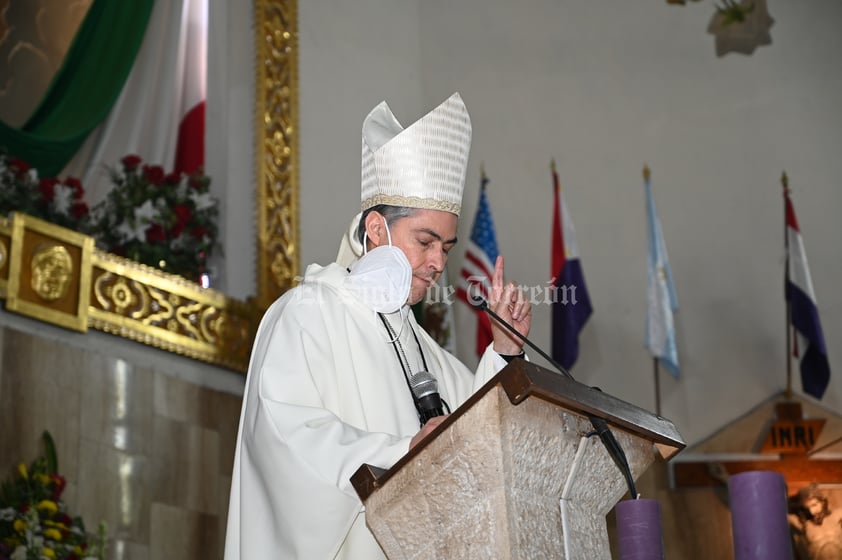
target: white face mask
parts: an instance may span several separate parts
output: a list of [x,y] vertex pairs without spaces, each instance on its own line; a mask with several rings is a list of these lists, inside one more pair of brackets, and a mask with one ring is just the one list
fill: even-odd
[[392,246],[390,232],[386,223],[389,245],[379,246],[367,252],[366,247],[367,237],[364,233],[363,245],[364,255],[350,266],[350,274],[344,279],[344,286],[375,311],[381,313],[392,313],[400,309],[407,301],[411,288],[412,268],[405,254],[399,248]]

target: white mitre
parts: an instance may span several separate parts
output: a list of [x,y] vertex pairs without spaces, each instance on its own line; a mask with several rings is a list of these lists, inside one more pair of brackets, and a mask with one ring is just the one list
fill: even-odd
[[365,119],[362,128],[361,206],[362,211],[380,204],[447,211],[458,215],[460,213],[472,132],[470,118],[460,95],[455,92],[451,97],[404,130],[385,101],[376,106]]
[[[460,95],[456,93],[405,130],[384,101],[375,107],[364,120],[362,131],[361,211],[380,204],[449,211],[459,216],[472,134],[470,118]],[[353,218],[341,241],[336,262],[346,267],[363,253],[362,243],[355,237],[362,212]]]

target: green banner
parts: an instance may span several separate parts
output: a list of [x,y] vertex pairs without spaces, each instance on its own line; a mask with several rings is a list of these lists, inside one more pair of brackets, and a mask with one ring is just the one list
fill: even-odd
[[94,0],[71,45],[61,67],[54,77],[42,101],[29,119],[21,128],[15,129],[0,121],[0,145],[9,155],[23,159],[39,171],[41,177],[56,176],[73,156],[93,129],[105,119],[122,90],[142,43],[153,6],[153,0]]

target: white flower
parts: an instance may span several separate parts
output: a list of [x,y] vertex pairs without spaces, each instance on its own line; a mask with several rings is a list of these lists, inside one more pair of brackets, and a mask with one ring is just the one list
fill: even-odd
[[7,507],[9,508],[0,509],[0,521],[11,521],[15,519],[16,515],[16,510],[11,507]]
[[56,184],[54,188],[53,206],[58,214],[69,215],[75,193],[74,189],[66,185]]
[[187,183],[182,180],[176,187],[176,195],[179,200],[184,199],[188,194],[188,187]]
[[207,192],[203,193],[199,193],[195,190],[190,190],[190,197],[194,203],[196,207],[196,211],[200,212],[207,209],[212,208],[217,204],[215,199]]
[[40,182],[39,181],[37,169],[33,168],[29,168],[28,174],[32,182],[36,183]]
[[146,200],[142,205],[135,210],[135,221],[139,223],[153,223],[157,213],[156,208],[151,200]]
[[128,222],[124,221],[116,229],[117,233],[127,242],[135,240],[145,240],[145,230],[146,226],[137,221],[137,225],[133,226]]
[[11,556],[11,560],[26,560],[27,556],[27,549],[24,545],[19,545],[14,551]]
[[179,250],[183,249],[186,245],[187,241],[185,235],[181,235],[171,241],[170,245],[173,250]]

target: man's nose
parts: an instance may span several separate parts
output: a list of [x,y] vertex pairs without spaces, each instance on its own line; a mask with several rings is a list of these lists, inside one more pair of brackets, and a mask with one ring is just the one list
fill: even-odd
[[430,267],[437,273],[440,273],[444,268],[446,260],[446,255],[441,251],[432,251],[428,263]]

